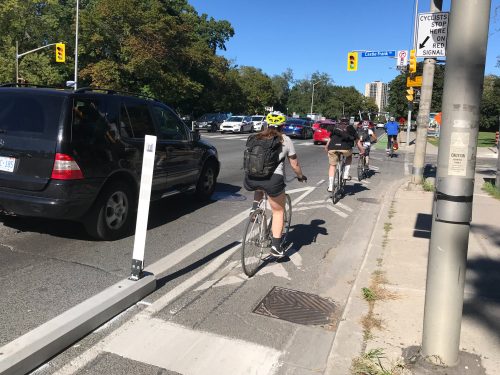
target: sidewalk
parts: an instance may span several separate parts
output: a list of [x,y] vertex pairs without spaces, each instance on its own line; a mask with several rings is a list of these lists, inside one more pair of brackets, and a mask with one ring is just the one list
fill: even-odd
[[[403,357],[408,357],[421,345],[428,249],[432,216],[433,193],[421,191],[408,191],[405,184],[396,192],[392,204],[379,224],[365,267],[359,278],[363,281],[356,286],[354,301],[347,308],[345,326],[352,329],[355,322],[363,333],[363,352],[351,366],[358,368],[358,374],[498,374],[500,366],[500,226],[498,220],[500,201],[494,199],[481,190],[486,175],[478,173],[476,177],[472,223],[470,235],[460,350],[461,364],[455,368],[428,372],[419,372],[404,364]],[[330,370],[326,374],[337,374],[336,366],[343,361],[339,358],[330,358]],[[379,360],[383,367],[393,372],[382,372]],[[373,372],[367,372],[366,367],[372,366]],[[365,308],[360,308],[361,301],[365,303]],[[404,365],[398,369],[397,364]]]

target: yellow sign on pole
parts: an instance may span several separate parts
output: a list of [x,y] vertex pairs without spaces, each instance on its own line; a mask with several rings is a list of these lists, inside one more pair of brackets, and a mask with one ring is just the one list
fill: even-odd
[[407,87],[421,87],[422,85],[422,76],[415,76],[413,79],[409,77],[407,77]]

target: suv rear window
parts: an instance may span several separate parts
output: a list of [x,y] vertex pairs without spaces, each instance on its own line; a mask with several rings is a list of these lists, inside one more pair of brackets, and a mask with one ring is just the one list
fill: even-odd
[[106,132],[108,129],[108,121],[106,117],[107,109],[104,101],[93,98],[75,98],[73,104],[73,114],[72,135],[72,139],[77,142],[81,142],[91,144],[100,144],[104,142]]
[[26,136],[42,139],[51,139],[55,140],[57,136],[62,106],[65,98],[60,96],[43,95],[41,94],[36,95],[24,93],[0,93],[0,130],[2,130],[7,134]]
[[120,135],[125,138],[145,138],[145,135],[154,135],[156,134],[148,106],[144,103],[123,102],[120,111]]

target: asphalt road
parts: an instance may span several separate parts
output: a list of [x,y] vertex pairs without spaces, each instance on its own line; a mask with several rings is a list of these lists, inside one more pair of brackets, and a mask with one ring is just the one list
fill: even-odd
[[[345,245],[354,239],[345,239],[343,235],[354,228],[364,237],[364,220],[373,220],[377,204],[392,180],[402,178],[409,166],[410,157],[401,152],[395,159],[387,159],[383,151],[372,151],[373,176],[359,184],[355,178],[349,183],[346,195],[335,208],[329,203],[326,191],[327,161],[322,147],[314,145],[312,140],[296,140],[295,144],[304,172],[309,178],[307,186],[293,180],[287,187],[296,202],[292,220],[290,257],[284,262],[267,264],[252,280],[244,277],[239,266],[239,251],[228,258],[212,276],[200,280],[197,286],[158,312],[158,318],[181,325],[278,348],[289,340],[294,331],[290,326],[272,319],[258,322],[249,321],[247,315],[274,285],[303,291],[318,292],[319,287],[333,289],[340,307],[345,303],[352,280],[363,256]],[[0,308],[0,346],[129,275],[134,237],[112,242],[97,242],[88,240],[79,224],[54,221],[11,218],[2,218],[0,225],[0,261],[3,266],[0,300],[5,301]],[[147,266],[190,244],[197,250],[187,254],[172,266],[162,280],[162,287],[145,301],[145,305],[152,303],[196,275],[217,256],[237,246],[243,231],[243,222],[233,226],[226,224],[249,208],[252,196],[242,188],[242,156],[246,135],[202,134],[204,138],[218,147],[222,165],[214,200],[206,204],[198,204],[189,196],[172,197],[151,205],[145,262]],[[48,368],[60,367],[100,339],[101,332],[89,336],[83,344],[74,347],[52,361]],[[324,258],[337,257],[336,272],[329,281],[334,283],[335,287],[324,285]],[[211,241],[196,248],[206,233],[217,228],[220,234]],[[115,362],[112,357],[97,363],[111,364]],[[139,304],[121,318],[141,309]],[[95,373],[104,373],[103,369],[95,364]]]

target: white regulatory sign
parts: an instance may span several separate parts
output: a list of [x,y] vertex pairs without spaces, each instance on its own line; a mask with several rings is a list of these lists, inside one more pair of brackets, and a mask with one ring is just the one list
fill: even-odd
[[397,65],[398,69],[400,69],[404,67],[408,64],[408,51],[406,50],[399,50],[397,54]]
[[447,40],[447,35],[449,20],[449,12],[440,12],[438,13],[420,13],[418,16],[418,26],[416,50],[416,56],[425,58],[440,57],[445,57],[446,44]]

